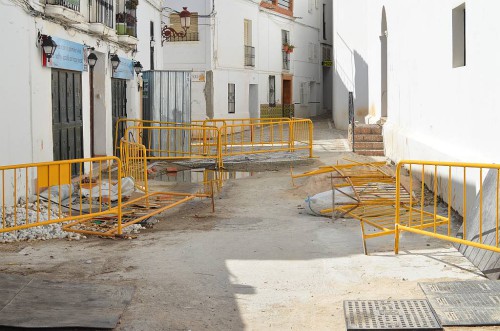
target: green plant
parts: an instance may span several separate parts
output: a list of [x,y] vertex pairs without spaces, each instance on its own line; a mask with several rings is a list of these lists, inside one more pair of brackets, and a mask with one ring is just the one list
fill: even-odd
[[121,13],[117,13],[116,16],[116,23],[126,23],[130,25],[132,25],[136,23],[137,21],[137,19],[132,15],[128,13],[123,12]]
[[125,7],[128,9],[136,9],[138,5],[139,1],[137,0],[127,0],[125,3]]

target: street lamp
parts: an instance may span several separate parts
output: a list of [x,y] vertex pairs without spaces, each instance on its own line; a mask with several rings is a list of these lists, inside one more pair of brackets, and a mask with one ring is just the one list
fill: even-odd
[[187,31],[189,29],[191,20],[190,21],[191,15],[191,14],[187,9],[187,7],[183,7],[183,12],[182,10],[179,14],[181,27],[183,31],[178,32],[174,29],[165,25],[162,29],[162,44],[163,46],[163,42],[169,40],[173,37],[182,38],[186,37]]
[[143,68],[142,64],[138,61],[137,60],[134,64],[134,70],[136,74],[138,79],[137,83],[138,85],[138,91],[140,91],[140,85],[139,76],[141,73]]
[[88,63],[91,69],[93,69],[98,59],[95,53],[90,53],[87,59],[88,61]]
[[49,61],[54,54],[57,47],[57,43],[54,41],[53,41],[51,36],[45,35],[41,35],[42,40],[42,44],[41,45],[43,50],[47,58]]
[[111,61],[112,68],[113,72],[116,71],[116,70],[120,64],[120,62],[121,62],[119,58],[116,54],[112,54],[110,59]]

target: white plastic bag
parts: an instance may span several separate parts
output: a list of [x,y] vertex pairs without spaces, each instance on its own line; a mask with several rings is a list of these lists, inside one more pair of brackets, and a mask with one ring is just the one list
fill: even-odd
[[[308,214],[316,216],[326,216],[320,213],[321,210],[332,208],[332,190],[319,193],[311,197],[309,195],[305,200],[303,206],[304,209]],[[355,203],[357,201],[346,195],[353,195],[353,191],[351,187],[338,188],[335,192],[335,204],[344,204]]]
[[[81,192],[84,197],[95,199],[99,199],[99,197],[113,201],[118,201],[118,184],[112,185],[108,181],[104,181],[97,185],[93,186],[91,189],[81,188]],[[130,177],[126,177],[121,180],[122,185],[121,189],[122,193],[122,198],[130,196],[135,190],[134,180]]]

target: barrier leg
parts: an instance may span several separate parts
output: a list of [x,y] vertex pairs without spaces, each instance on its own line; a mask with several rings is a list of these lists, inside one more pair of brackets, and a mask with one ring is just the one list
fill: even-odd
[[395,226],[395,238],[394,253],[397,255],[399,252],[399,235],[400,229],[399,231],[399,226],[397,223]]

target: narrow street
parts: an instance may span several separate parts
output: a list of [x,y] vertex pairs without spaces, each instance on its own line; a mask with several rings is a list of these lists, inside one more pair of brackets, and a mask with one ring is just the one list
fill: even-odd
[[[78,241],[54,240],[0,245],[3,261],[0,272],[36,276],[41,278],[135,286],[135,293],[132,302],[123,315],[117,330],[345,330],[343,299],[416,299],[425,298],[417,282],[454,280],[483,279],[482,275],[451,245],[422,237],[403,235],[400,255],[393,254],[393,238],[389,236],[368,241],[369,257],[363,254],[359,223],[354,220],[335,220],[305,214],[301,206],[307,194],[300,180],[292,187],[289,167],[269,165],[258,168],[246,177],[227,181],[215,204],[215,213],[211,212],[210,202],[198,200],[158,217],[161,221],[151,229],[144,230],[133,240],[113,240],[92,237]],[[347,157],[357,160],[369,160],[349,152],[345,132],[333,130],[328,118],[315,120],[314,160],[294,166],[293,173],[300,173]],[[493,330],[493,328],[474,328],[474,330]]]

